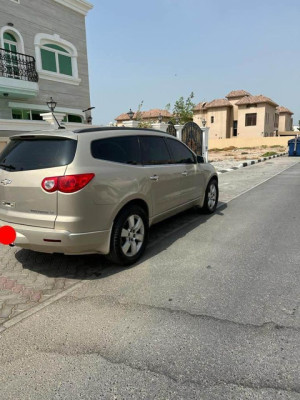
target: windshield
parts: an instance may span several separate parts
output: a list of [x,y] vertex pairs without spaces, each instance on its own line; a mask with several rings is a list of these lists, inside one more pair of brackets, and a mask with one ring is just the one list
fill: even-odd
[[71,139],[61,138],[63,139],[58,138],[52,139],[53,138],[42,139],[14,139],[8,144],[0,155],[0,168],[11,172],[49,168],[67,165],[73,161],[76,151],[77,141]]

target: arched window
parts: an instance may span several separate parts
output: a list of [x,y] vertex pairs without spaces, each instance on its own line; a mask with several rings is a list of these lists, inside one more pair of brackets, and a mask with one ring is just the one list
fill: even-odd
[[17,41],[15,37],[11,33],[5,32],[3,36],[4,42],[4,49],[13,52],[17,52]]
[[15,28],[9,26],[5,26],[1,28],[0,33],[1,44],[0,47],[4,48],[6,50],[14,52],[18,52],[24,54],[24,44],[23,39],[21,35]]
[[77,51],[74,45],[62,39],[61,39],[59,35],[38,34],[35,38],[35,44],[37,68],[40,78],[78,85],[82,80],[78,78],[77,55]]
[[66,75],[73,76],[72,67],[72,63],[71,54],[67,50],[60,46],[53,44],[44,44],[41,48],[42,69],[48,71],[56,72],[62,74]]

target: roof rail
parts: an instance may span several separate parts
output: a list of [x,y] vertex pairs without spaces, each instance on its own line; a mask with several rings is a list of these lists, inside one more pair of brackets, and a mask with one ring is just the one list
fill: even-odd
[[162,133],[167,133],[165,132],[153,129],[147,128],[140,128],[122,127],[99,127],[97,128],[89,128],[79,129],[72,131],[75,133],[82,133],[97,132],[101,131],[120,130],[127,130],[150,131]]

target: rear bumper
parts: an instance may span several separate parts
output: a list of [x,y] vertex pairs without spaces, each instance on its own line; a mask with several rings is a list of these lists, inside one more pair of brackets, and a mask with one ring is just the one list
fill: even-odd
[[[72,233],[67,231],[36,227],[5,222],[0,219],[0,226],[10,226],[14,228],[17,234],[14,244],[16,246],[35,251],[47,253],[80,254],[94,254],[92,253],[108,254],[110,249],[110,230],[82,233]],[[60,242],[49,242],[44,240],[54,240]]]

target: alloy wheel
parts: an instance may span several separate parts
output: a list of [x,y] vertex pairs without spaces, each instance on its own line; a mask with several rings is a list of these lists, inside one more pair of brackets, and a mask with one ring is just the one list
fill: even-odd
[[144,241],[145,233],[145,228],[143,220],[139,215],[130,215],[125,222],[121,232],[121,248],[124,255],[128,257],[133,257],[138,253],[142,246]]

